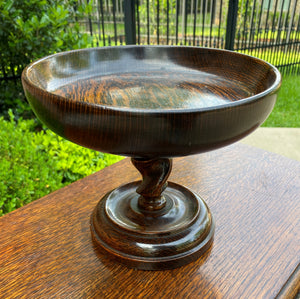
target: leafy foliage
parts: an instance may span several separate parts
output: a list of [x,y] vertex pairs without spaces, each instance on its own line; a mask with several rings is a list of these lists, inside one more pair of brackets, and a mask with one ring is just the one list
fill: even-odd
[[[82,1],[80,5],[74,8],[74,4],[78,1],[68,0],[64,1],[54,0],[0,0],[0,59],[1,63],[0,74],[1,77],[12,76],[19,78],[24,67],[32,61],[42,57],[56,52],[86,47],[91,41],[91,37],[84,33],[80,33],[79,29],[79,24],[75,22],[78,17],[86,13],[90,12],[92,2]],[[1,84],[0,101],[0,110],[2,113],[7,111],[7,107],[20,108],[20,102],[16,102],[10,103],[10,99],[17,99],[24,101],[24,96],[22,92],[21,83],[12,81],[12,86],[5,84]],[[15,84],[17,88],[13,88]]]
[[61,138],[48,130],[44,131],[34,132],[36,125],[36,120],[27,120],[19,119],[16,123],[12,112],[9,112],[10,118],[9,122],[0,117],[0,215],[0,216],[26,204],[49,193],[118,161],[121,157],[96,152],[76,145]]
[[84,12],[89,11],[89,5],[83,4],[80,9],[75,10],[71,4],[74,1],[40,0],[0,0],[0,21],[1,25],[0,34],[0,38],[2,42],[0,46],[1,60],[6,65],[11,67],[18,66],[23,66],[33,60],[49,54],[70,49],[75,49],[86,46],[88,43],[89,36],[79,32],[79,25],[76,23],[70,27],[70,22],[73,22],[80,12]]

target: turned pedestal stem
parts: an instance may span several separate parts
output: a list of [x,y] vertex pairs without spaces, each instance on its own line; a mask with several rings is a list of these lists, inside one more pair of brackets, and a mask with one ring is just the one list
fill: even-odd
[[136,191],[140,196],[138,200],[138,207],[142,210],[150,211],[159,210],[165,207],[166,203],[166,200],[162,193],[167,187],[167,180],[170,174],[172,167],[172,159],[164,158],[150,159],[152,160],[136,159],[132,158],[131,160],[133,164],[138,170],[141,174],[143,179],[140,185]]
[[145,159],[133,159],[132,163],[142,175],[142,181],[133,182],[119,187],[106,194],[98,203],[91,216],[91,231],[94,242],[99,248],[113,258],[131,267],[147,270],[158,270],[175,268],[195,260],[210,248],[213,240],[214,226],[213,218],[206,204],[197,194],[182,186],[172,182],[167,182],[172,166],[172,160],[167,158]]

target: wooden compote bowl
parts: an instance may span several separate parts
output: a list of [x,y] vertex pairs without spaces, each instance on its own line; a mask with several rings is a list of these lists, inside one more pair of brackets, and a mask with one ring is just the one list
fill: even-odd
[[132,267],[148,270],[174,268],[195,260],[211,246],[214,232],[214,220],[205,202],[196,194],[183,186],[167,181],[172,165],[172,157],[190,155],[216,149],[237,141],[257,128],[267,118],[275,103],[281,80],[278,70],[264,61],[237,53],[209,48],[157,46],[127,46],[87,49],[60,53],[35,61],[24,70],[22,80],[27,99],[38,118],[53,131],[72,142],[99,151],[132,157],[132,163],[142,175],[142,181],[134,182],[122,186],[105,195],[94,209],[91,218],[91,231],[94,242],[112,257]]

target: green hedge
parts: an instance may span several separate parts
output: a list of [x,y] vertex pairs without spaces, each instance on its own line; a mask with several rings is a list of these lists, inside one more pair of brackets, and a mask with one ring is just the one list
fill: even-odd
[[0,115],[7,117],[7,113],[9,109],[13,109],[16,116],[32,117],[30,111],[26,102],[20,80],[19,78],[24,67],[32,61],[50,54],[63,51],[88,47],[92,41],[92,37],[85,33],[80,32],[80,28],[79,23],[75,21],[90,13],[92,8],[92,1],[88,0],[81,0],[80,2],[72,0],[9,0],[0,0],[0,77],[15,77],[15,80],[9,81],[0,80]]
[[121,157],[101,153],[78,146],[56,135],[49,130],[35,132],[36,124],[36,120],[26,120],[20,119],[16,122],[11,111],[9,121],[0,118],[0,216],[43,196],[68,184],[86,176],[120,160]]

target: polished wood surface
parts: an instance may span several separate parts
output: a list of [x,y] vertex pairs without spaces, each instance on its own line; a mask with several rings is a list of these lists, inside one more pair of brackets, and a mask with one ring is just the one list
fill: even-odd
[[280,73],[271,65],[258,59],[238,53],[222,50],[195,47],[139,46],[85,49],[56,54],[33,63],[23,71],[22,80],[26,96],[36,114],[44,124],[61,136],[86,147],[106,152],[139,158],[173,157],[199,153],[227,145],[243,137],[253,131],[267,118],[275,103],[280,84]]
[[159,210],[166,207],[166,200],[162,193],[166,188],[168,184],[167,181],[171,172],[172,166],[172,159],[163,158],[151,160],[137,159],[131,159],[131,160],[136,169],[141,173],[142,177],[142,181],[139,185],[136,191],[140,196],[138,200],[138,205],[140,209],[148,211],[152,211]]
[[172,159],[163,158],[148,160],[131,158],[131,162],[142,175],[142,181],[136,181],[121,186],[106,194],[99,202],[93,212],[91,219],[91,231],[93,240],[101,252],[105,251],[112,258],[130,267],[145,270],[162,270],[180,267],[197,259],[208,250],[212,243],[215,225],[211,212],[202,198],[190,190],[178,184],[168,181],[172,166]]
[[[239,69],[233,70],[229,74],[227,78],[223,76],[222,72],[213,67],[201,67],[201,71],[185,69],[180,66],[165,64],[162,60],[159,65],[162,70],[147,71],[146,66],[143,73],[137,72],[129,72],[125,68],[121,74],[105,75],[94,78],[75,81],[57,88],[52,92],[64,98],[68,98],[73,101],[82,101],[87,103],[118,107],[144,109],[182,109],[205,108],[225,104],[226,102],[235,101],[249,97],[265,90],[266,88],[263,83],[268,87],[265,82],[256,81],[256,86],[252,86],[237,80]],[[120,64],[125,64],[121,60]]]
[[153,211],[139,209],[138,202],[139,195],[135,192],[141,182],[125,184],[108,194],[97,204],[91,218],[91,231],[93,240],[102,254],[106,252],[109,257],[130,267],[143,270],[159,270],[174,269],[195,261],[209,249],[213,241],[215,225],[210,211],[206,204],[199,196],[183,186],[170,182],[163,194],[166,200],[166,207]]
[[129,269],[107,258],[96,250],[90,236],[90,214],[101,197],[114,188],[132,181],[140,179],[139,173],[132,167],[129,158],[0,218],[0,298],[209,298],[289,298],[293,298],[299,290],[300,281],[299,256],[300,163],[289,159],[244,145],[237,144],[200,155],[174,159],[171,181],[184,185],[202,196],[209,205],[216,220],[216,228],[214,241],[210,251],[198,260],[178,269],[162,271],[144,271]]
[[145,270],[160,270],[177,268],[197,259],[208,250],[212,243],[215,225],[210,211],[203,199],[192,191],[178,184],[168,181],[172,166],[172,159],[163,158],[150,160],[132,159],[132,163],[142,175],[142,181],[132,182],[121,186],[108,193],[99,202],[93,212],[91,219],[91,228],[92,238],[101,251],[105,250],[107,254],[116,260],[134,268]]
[[[274,106],[281,81],[280,73],[276,68],[264,61],[243,54],[223,50],[194,47],[162,46],[127,46],[76,50],[52,55],[41,59],[26,67],[22,74],[22,81],[26,96],[35,113],[45,125],[63,137],[86,147],[106,152],[134,157],[133,163],[143,175],[142,185],[132,184],[123,186],[107,195],[97,206],[93,213],[91,224],[93,240],[103,249],[131,265],[144,270],[174,268],[194,260],[212,244],[214,228],[213,218],[205,202],[198,195],[179,185],[170,185],[160,197],[171,169],[166,162],[171,157],[190,155],[222,147],[240,139],[254,130],[265,120]],[[158,234],[155,228],[159,223],[163,229]],[[137,199],[135,188],[141,196]],[[152,183],[161,180],[161,185]],[[161,267],[156,266],[159,258]]]

